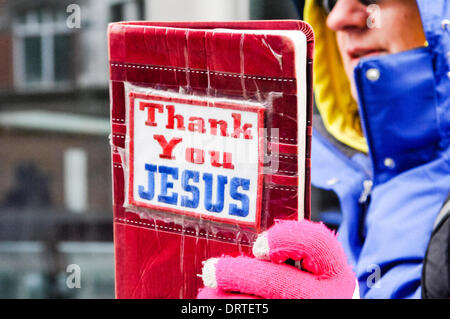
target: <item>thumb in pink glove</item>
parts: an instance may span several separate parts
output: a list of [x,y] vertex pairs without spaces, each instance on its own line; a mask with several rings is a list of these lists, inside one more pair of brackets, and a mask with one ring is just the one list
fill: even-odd
[[[202,276],[205,287],[199,292],[198,299],[207,298],[258,297],[272,299],[303,299],[360,298],[356,279],[351,268],[347,263],[345,254],[334,233],[321,223],[316,223],[304,220],[299,222],[295,221],[279,221],[266,232],[259,236],[253,247],[253,253],[256,258],[245,257],[247,256],[212,258],[205,262]],[[285,263],[289,259],[301,263],[301,270]]]

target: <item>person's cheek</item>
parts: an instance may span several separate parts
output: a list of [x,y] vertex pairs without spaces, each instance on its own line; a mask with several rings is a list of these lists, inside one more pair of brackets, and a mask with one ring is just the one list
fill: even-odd
[[337,34],[337,38],[338,46],[342,62],[346,73],[349,78],[353,73],[353,67],[351,66],[351,62],[349,57],[346,53],[347,49],[345,38],[343,34]]

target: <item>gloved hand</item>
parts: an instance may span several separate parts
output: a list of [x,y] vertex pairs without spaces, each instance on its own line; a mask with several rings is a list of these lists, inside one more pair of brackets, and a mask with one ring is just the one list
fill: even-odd
[[[245,298],[286,299],[360,298],[356,279],[351,268],[347,263],[345,254],[334,233],[323,224],[304,220],[299,222],[295,221],[279,221],[266,232],[260,235],[253,246],[253,253],[256,258],[252,258],[247,256],[214,258],[207,260],[204,264],[202,276],[205,287],[200,290],[197,299]],[[289,259],[301,262],[301,269],[295,267],[285,263]]]

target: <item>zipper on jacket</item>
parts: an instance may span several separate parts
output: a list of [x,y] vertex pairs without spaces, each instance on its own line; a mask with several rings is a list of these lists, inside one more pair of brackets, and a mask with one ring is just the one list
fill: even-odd
[[363,180],[363,189],[358,200],[359,209],[358,216],[358,230],[357,230],[361,243],[363,243],[365,239],[366,235],[365,221],[367,213],[367,211],[371,201],[371,193],[373,189],[373,180],[371,172],[364,167],[358,163],[354,162],[351,158],[345,155],[339,148],[334,145],[324,136],[318,132],[315,136],[319,139],[337,156],[356,171],[364,175]]
[[366,230],[365,223],[367,213],[371,200],[371,194],[373,186],[373,181],[368,179],[363,181],[363,190],[359,198],[358,202],[360,207],[359,218],[358,232],[361,243],[365,241],[366,234]]
[[364,180],[363,183],[363,191],[360,196],[358,202],[361,204],[363,204],[368,201],[369,197],[370,197],[373,185],[373,181],[371,180]]

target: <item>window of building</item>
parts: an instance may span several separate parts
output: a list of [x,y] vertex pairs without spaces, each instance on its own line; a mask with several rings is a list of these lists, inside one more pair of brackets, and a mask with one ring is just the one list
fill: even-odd
[[111,4],[110,13],[110,21],[112,22],[116,22],[123,21],[124,19],[124,10],[125,4],[123,3],[117,3],[112,5]]
[[119,0],[112,3],[110,7],[110,22],[116,22],[130,20],[145,20],[145,0],[135,0],[129,1],[123,0]]
[[145,0],[136,0],[137,6],[137,19],[140,20],[145,20],[145,15],[146,11]]
[[250,13],[251,19],[302,19],[299,8],[303,8],[304,4],[304,0],[279,0],[275,1],[267,0],[250,0]]
[[74,39],[73,29],[67,27],[66,22],[66,16],[65,8],[41,8],[31,9],[15,14],[13,25],[14,43],[14,58],[15,84],[17,88],[23,88],[27,89],[34,88],[41,89],[46,87],[53,89],[70,85],[74,78],[73,61],[71,57],[74,53],[73,43]]

